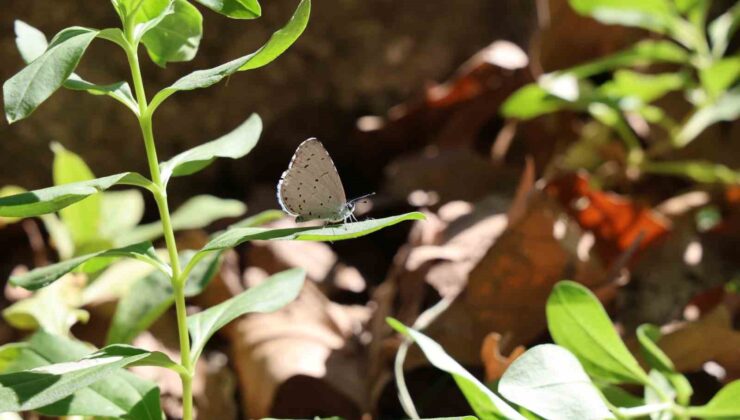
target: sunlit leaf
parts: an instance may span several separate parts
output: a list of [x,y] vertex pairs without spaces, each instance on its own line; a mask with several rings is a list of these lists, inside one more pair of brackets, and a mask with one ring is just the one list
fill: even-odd
[[197,361],[207,342],[215,332],[238,317],[247,313],[276,311],[294,300],[302,289],[305,277],[305,271],[301,269],[292,269],[273,275],[260,284],[249,289],[217,305],[188,317],[188,328],[192,342],[191,357],[192,362]]
[[545,418],[580,418],[601,419],[614,418],[576,357],[566,349],[552,344],[543,344],[531,348],[513,362],[504,373],[498,385],[499,392],[509,400]]
[[152,61],[164,68],[167,63],[189,61],[194,58],[198,50],[203,31],[202,17],[199,11],[186,0],[175,0],[173,11],[165,16],[157,25],[152,28],[143,36],[142,41]]
[[683,147],[692,141],[708,127],[713,124],[722,121],[733,121],[740,117],[740,86],[737,86],[719,97],[715,102],[709,105],[698,109],[689,119],[675,138],[674,145],[678,147]]
[[194,0],[199,3],[223,15],[236,19],[253,19],[261,16],[261,7],[257,0]]
[[668,0],[569,0],[570,5],[580,14],[590,16],[599,21],[608,24],[615,24],[640,27],[661,33],[665,32],[671,27],[672,21],[676,17]]
[[693,417],[698,417],[706,419],[737,419],[740,415],[740,404],[737,403],[740,401],[740,380],[735,380],[722,388],[706,405],[699,407],[689,409],[689,414]]
[[740,56],[733,56],[713,62],[710,66],[700,69],[699,74],[701,82],[709,95],[713,98],[718,97],[722,94],[737,81],[740,76]]
[[649,382],[647,376],[619,337],[603,307],[593,293],[580,284],[570,281],[561,281],[556,285],[547,301],[546,309],[548,326],[554,341],[572,352],[591,376],[612,383],[630,382],[643,383]]
[[466,370],[456,361],[446,353],[440,345],[425,335],[411,328],[407,327],[393,318],[386,318],[386,322],[398,332],[412,339],[420,348],[431,364],[441,370],[451,374],[473,410],[480,419],[523,419],[525,418]]
[[712,52],[715,57],[719,58],[724,54],[735,32],[740,24],[740,3],[735,3],[734,6],[711,22],[708,27],[708,31],[712,46]]

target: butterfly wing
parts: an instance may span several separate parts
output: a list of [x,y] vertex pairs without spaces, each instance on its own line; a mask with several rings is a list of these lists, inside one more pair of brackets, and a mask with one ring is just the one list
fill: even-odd
[[334,164],[325,148],[318,139],[312,138],[303,142],[297,149],[288,168],[283,174],[278,185],[278,199],[283,210],[294,216],[298,216],[300,220],[322,219],[332,221],[337,221],[343,219],[346,206],[346,197],[341,180]]

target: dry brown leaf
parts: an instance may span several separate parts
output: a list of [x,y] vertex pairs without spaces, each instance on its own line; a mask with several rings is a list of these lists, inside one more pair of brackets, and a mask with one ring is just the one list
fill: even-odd
[[488,383],[498,380],[513,361],[526,351],[525,347],[520,345],[513,349],[508,356],[503,356],[500,349],[502,338],[500,334],[493,332],[487,335],[484,339],[481,348],[481,358],[485,371],[485,381]]

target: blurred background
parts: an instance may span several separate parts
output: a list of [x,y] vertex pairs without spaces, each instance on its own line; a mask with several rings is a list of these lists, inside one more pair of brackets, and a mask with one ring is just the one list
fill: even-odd
[[[398,339],[382,321],[389,314],[408,324],[440,298],[456,296],[455,302],[427,331],[457,360],[488,381],[497,379],[515,348],[548,341],[543,304],[554,282],[569,277],[595,289],[629,342],[640,322],[653,322],[674,333],[665,350],[693,382],[698,403],[709,398],[724,383],[740,376],[737,245],[740,240],[740,174],[740,132],[736,64],[718,72],[731,80],[718,86],[714,101],[690,99],[718,74],[700,78],[689,63],[648,58],[621,63],[632,72],[617,76],[614,65],[580,73],[578,80],[548,83],[546,75],[608,57],[639,42],[664,38],[643,28],[606,25],[574,11],[568,0],[406,0],[315,0],[308,28],[295,45],[268,67],[235,75],[215,87],[177,94],[160,108],[154,123],[160,160],[229,132],[255,112],[265,123],[259,144],[244,160],[221,159],[196,176],[171,182],[170,203],[175,209],[193,195],[206,194],[246,202],[248,215],[278,207],[274,187],[299,142],[318,136],[334,159],[349,197],[378,193],[359,208],[359,218],[377,218],[419,208],[428,214],[428,221],[402,225],[356,240],[333,244],[295,243],[257,243],[228,254],[218,276],[192,306],[206,307],[227,298],[265,276],[291,266],[306,267],[313,282],[290,308],[273,315],[254,315],[234,323],[212,344],[199,371],[197,404],[201,419],[324,416],[402,418],[391,370]],[[113,100],[61,89],[28,119],[12,125],[0,124],[0,184],[39,188],[52,184],[53,141],[81,157],[98,177],[130,170],[148,173],[137,120]],[[290,17],[297,3],[292,0],[264,1],[262,18],[252,21],[230,20],[204,10],[204,36],[196,59],[162,68],[142,59],[149,96],[191,71],[216,66],[257,48]],[[0,78],[7,80],[23,66],[12,35],[15,18],[30,23],[50,36],[66,26],[112,27],[120,23],[107,1],[4,0],[0,6]],[[409,386],[422,416],[460,415],[470,410],[450,377],[430,367],[422,355],[411,351],[407,364]],[[0,271],[4,279],[20,265],[31,267],[57,258],[43,222],[5,224],[0,232]],[[126,58],[99,41],[88,50],[77,72],[100,84],[128,78]],[[73,322],[72,335],[101,346],[117,304],[108,296],[71,305],[92,314],[88,323]],[[172,317],[167,314],[137,339],[139,344],[171,351],[176,348]],[[677,126],[734,92],[722,114],[690,138]],[[161,383],[168,416],[178,417],[178,379],[142,368],[141,373]],[[199,247],[207,235],[237,220],[232,216],[204,228],[182,230],[177,237],[183,247]],[[508,102],[517,91],[538,81],[556,101]],[[737,5],[732,0],[715,0],[707,11],[706,23]],[[16,341],[28,332],[1,323],[0,342]],[[738,38],[729,32],[725,55],[737,62]],[[145,201],[142,223],[157,220],[154,202]],[[6,289],[3,308],[29,296]],[[635,96],[645,103],[636,109],[624,104]],[[637,72],[662,79],[629,79]]]

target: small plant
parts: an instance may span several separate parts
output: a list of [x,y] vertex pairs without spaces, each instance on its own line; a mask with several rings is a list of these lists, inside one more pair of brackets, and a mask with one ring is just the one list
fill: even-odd
[[[513,362],[497,383],[486,386],[443,351],[441,346],[425,335],[391,318],[387,320],[393,328],[418,344],[432,365],[451,374],[477,416],[481,419],[517,419],[534,418],[557,419],[620,419],[649,417],[653,419],[726,418],[740,418],[740,380],[733,381],[720,390],[705,406],[692,406],[689,401],[693,391],[688,379],[676,370],[672,362],[657,345],[661,337],[660,331],[655,325],[643,324],[636,331],[642,355],[650,370],[646,372],[623,343],[598,299],[586,287],[571,281],[562,281],[556,285],[547,302],[546,308],[548,327],[555,344],[542,344],[531,348]],[[642,396],[634,395],[621,388],[622,384],[643,386]]]
[[[570,0],[570,5],[580,14],[592,17],[600,22],[642,28],[663,38],[643,40],[624,50],[603,58],[541,76],[537,81],[518,90],[502,105],[503,116],[526,120],[557,111],[569,110],[588,114],[621,139],[626,150],[623,164],[628,174],[650,173],[685,177],[696,182],[737,184],[740,180],[740,173],[723,165],[700,160],[670,160],[672,152],[683,148],[693,141],[708,127],[720,121],[732,121],[740,117],[740,54],[727,51],[740,20],[740,2],[707,24],[707,17],[711,4],[710,0],[658,0],[644,1]],[[681,92],[689,105],[689,112],[678,118],[655,102],[671,92]],[[594,169],[603,162],[594,159],[593,140],[591,148],[583,145],[571,155],[584,151],[570,161],[578,162],[567,166]],[[594,84],[595,75],[604,83]],[[667,65],[677,70],[665,72]],[[650,127],[648,131],[634,127]]]
[[[135,284],[138,293],[130,293],[120,303],[107,339],[110,344],[96,351],[86,344],[55,331],[47,331],[44,326],[26,342],[9,344],[0,348],[0,412],[35,410],[50,417],[75,415],[158,420],[162,418],[158,387],[121,369],[128,366],[145,365],[170,369],[180,376],[183,389],[183,418],[193,419],[192,382],[194,367],[211,336],[223,326],[245,313],[275,311],[293,300],[301,289],[306,274],[299,268],[275,274],[263,283],[216,306],[189,316],[185,312],[185,298],[202,292],[218,266],[222,251],[252,240],[291,240],[336,241],[358,237],[405,220],[424,218],[419,212],[337,226],[272,229],[257,226],[274,216],[274,212],[256,215],[214,235],[201,250],[177,250],[174,229],[207,225],[201,211],[189,212],[187,217],[170,212],[166,187],[174,178],[191,175],[210,165],[217,158],[241,159],[256,146],[262,127],[259,117],[253,115],[231,133],[160,162],[157,156],[153,124],[154,111],[176,92],[206,88],[239,71],[252,70],[269,64],[297,40],[308,23],[311,0],[302,0],[289,22],[255,52],[210,69],[200,70],[186,75],[148,100],[139,64],[139,47],[143,46],[151,60],[161,66],[194,58],[202,36],[202,15],[188,0],[112,0],[112,4],[121,21],[121,28],[99,29],[72,27],[61,30],[49,43],[42,32],[22,22],[16,22],[17,46],[27,66],[3,84],[5,115],[10,124],[26,118],[60,87],[111,97],[131,111],[140,124],[150,174],[148,178],[132,171],[97,178],[68,152],[57,147],[57,159],[65,159],[80,171],[62,170],[53,187],[0,198],[0,218],[40,217],[48,222],[58,212],[71,245],[64,249],[55,237],[61,261],[11,278],[10,283],[33,291],[55,285],[58,280],[75,270],[90,274],[95,286],[95,273],[119,258],[136,259],[152,266],[153,273]],[[103,85],[90,82],[74,72],[89,45],[98,38],[121,48],[129,63],[133,88],[124,81]],[[142,227],[131,221],[122,230],[114,229],[116,218],[103,209],[113,186],[135,186],[151,194],[158,207],[160,222]],[[174,303],[176,310],[181,359],[177,363],[164,354],[125,344]],[[252,19],[261,16],[258,0],[195,0],[210,9],[233,19]],[[166,258],[156,251],[151,240],[164,236]]]

